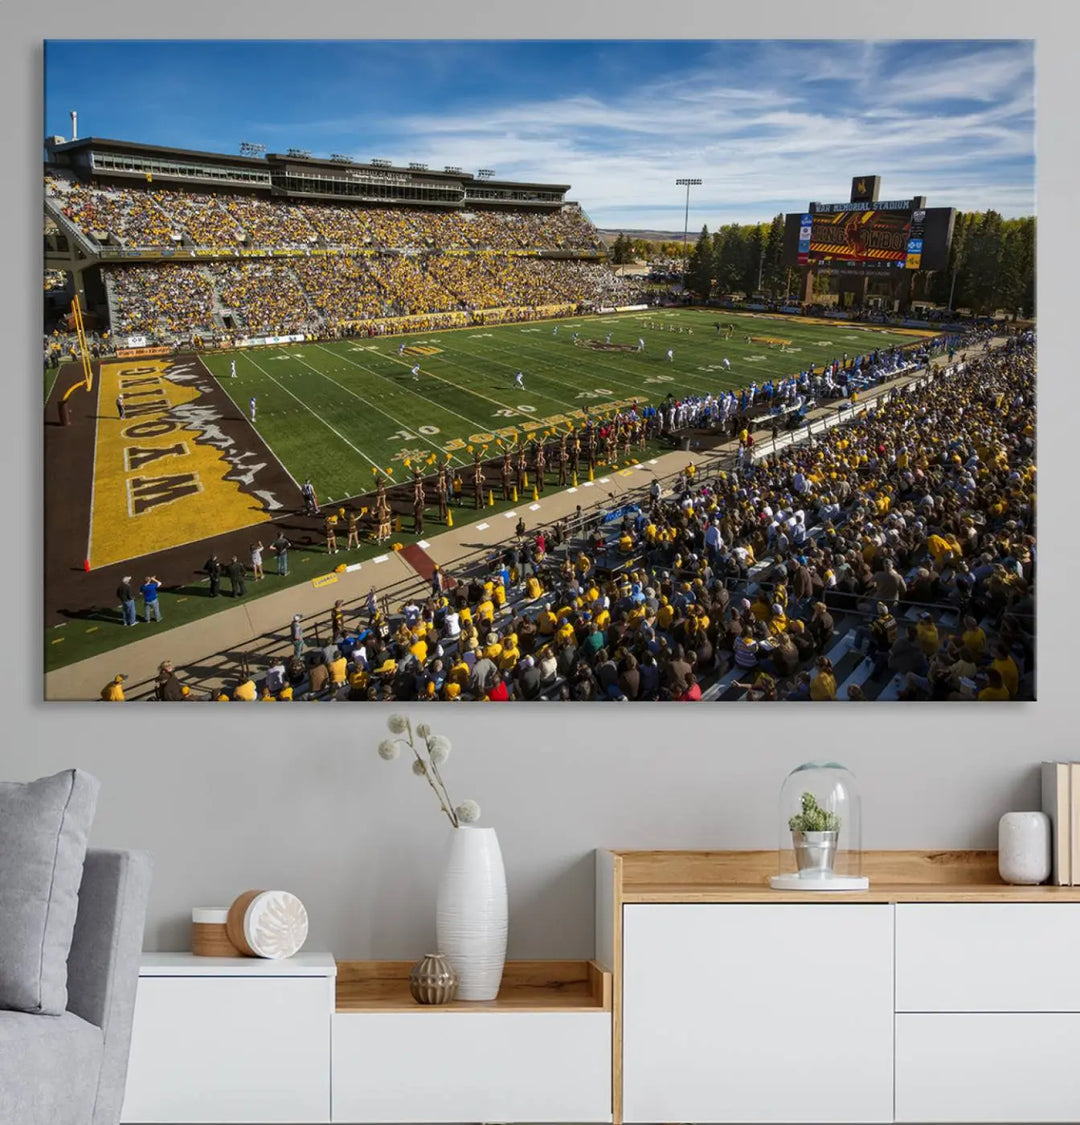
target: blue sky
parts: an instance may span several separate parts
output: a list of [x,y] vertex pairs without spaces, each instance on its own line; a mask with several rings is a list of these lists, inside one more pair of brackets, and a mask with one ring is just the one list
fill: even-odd
[[992,207],[1008,217],[1035,213],[1035,74],[1033,42],[1009,40],[839,41],[263,41],[49,41],[45,53],[45,135],[70,135],[69,110],[79,112],[79,134],[234,153],[245,140],[282,152],[291,147],[368,159],[494,169],[499,178],[563,182],[599,227],[683,230],[685,189],[673,185],[677,176],[703,179],[691,193],[690,228],[763,220],[817,201],[845,200],[852,175],[881,174],[884,199],[926,195],[930,204],[977,210]]

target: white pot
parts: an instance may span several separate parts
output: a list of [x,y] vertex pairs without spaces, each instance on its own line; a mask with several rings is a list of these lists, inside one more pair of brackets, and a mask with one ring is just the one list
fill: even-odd
[[436,934],[438,951],[447,957],[459,978],[457,1000],[493,1000],[499,992],[506,955],[508,924],[505,872],[497,836],[493,828],[462,826],[450,830],[446,862],[438,889],[436,912]]

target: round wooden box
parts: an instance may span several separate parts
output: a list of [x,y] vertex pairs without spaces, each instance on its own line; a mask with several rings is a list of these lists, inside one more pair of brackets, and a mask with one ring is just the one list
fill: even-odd
[[197,907],[192,909],[192,953],[197,956],[212,957],[238,957],[243,956],[228,938],[227,927],[228,907]]
[[308,927],[307,913],[301,901],[289,892],[278,890],[249,890],[240,895],[229,908],[226,924],[228,938],[242,955],[278,959],[290,957],[299,951],[307,937]]

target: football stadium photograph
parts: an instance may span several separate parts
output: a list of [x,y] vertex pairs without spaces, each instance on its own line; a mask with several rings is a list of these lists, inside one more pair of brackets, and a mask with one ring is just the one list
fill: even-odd
[[52,701],[1010,702],[1035,700],[1036,282],[1034,47],[1032,40],[663,40],[607,41],[47,40],[44,53],[43,222],[43,698]]

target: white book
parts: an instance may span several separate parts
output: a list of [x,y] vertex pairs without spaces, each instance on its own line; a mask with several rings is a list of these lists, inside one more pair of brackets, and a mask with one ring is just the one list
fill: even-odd
[[1050,818],[1052,825],[1052,869],[1050,882],[1055,885],[1072,885],[1072,838],[1070,800],[1070,763],[1042,762],[1042,809]]

